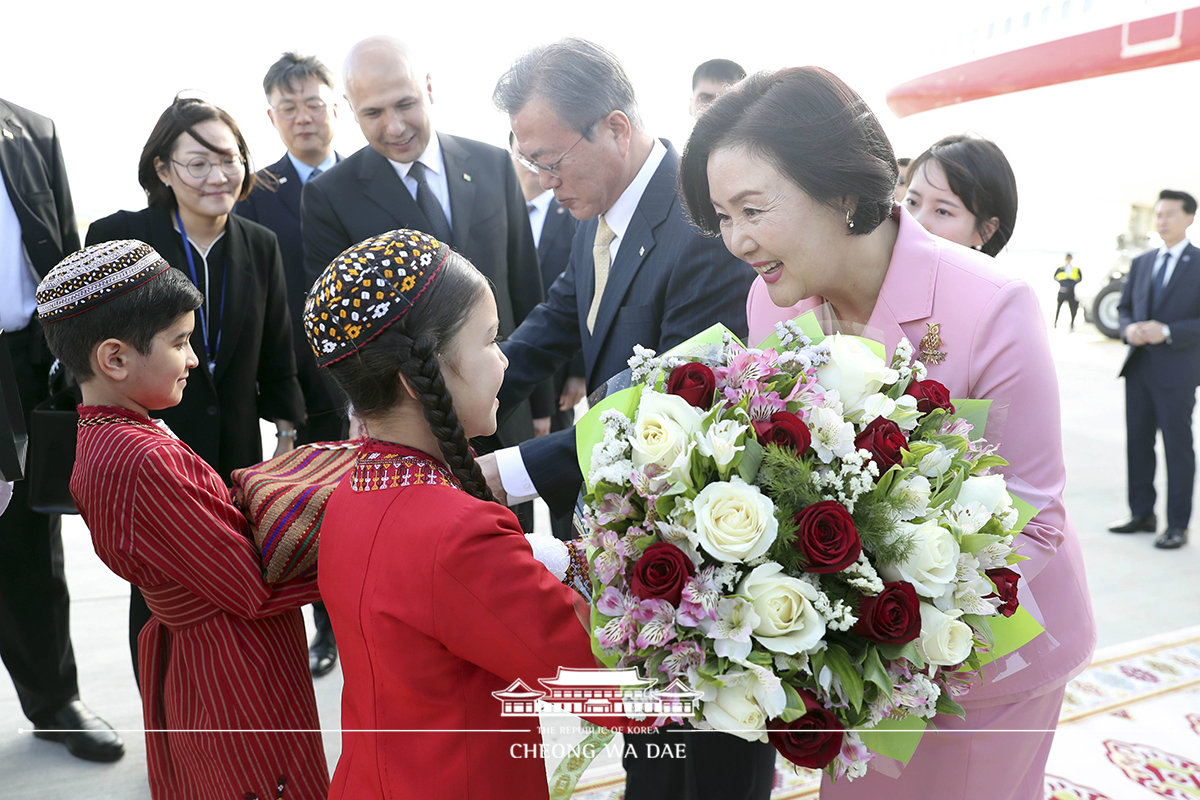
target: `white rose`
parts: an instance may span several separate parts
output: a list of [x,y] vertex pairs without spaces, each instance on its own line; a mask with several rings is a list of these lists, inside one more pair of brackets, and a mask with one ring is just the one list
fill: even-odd
[[896,401],[879,392],[866,396],[862,404],[862,423],[868,423],[879,417],[890,418],[896,408]]
[[1007,490],[1004,478],[1000,474],[983,476],[969,477],[962,485],[956,502],[967,508],[971,502],[978,502],[986,509],[989,515],[1003,517],[1008,508],[1012,506],[1011,498]]
[[917,643],[918,650],[927,663],[943,666],[950,666],[959,664],[969,656],[973,647],[973,632],[969,626],[957,618],[962,612],[956,609],[948,613],[944,613],[928,603],[921,602],[920,606],[921,624],[921,632]]
[[812,605],[817,598],[817,590],[807,582],[781,574],[783,567],[774,561],[757,567],[743,579],[738,588],[737,593],[748,598],[760,619],[753,631],[754,638],[770,651],[794,655],[812,650],[823,638],[826,632],[825,621]]
[[709,683],[703,687],[703,719],[716,729],[727,732],[749,741],[767,741],[766,733],[755,733],[764,730],[766,721],[764,712],[752,696],[754,680],[751,674],[730,672],[720,676],[725,686],[718,688]]
[[898,533],[911,535],[913,545],[906,561],[883,568],[881,572],[887,580],[905,580],[912,584],[918,594],[928,598],[941,597],[949,583],[955,580],[960,549],[958,542],[950,531],[933,521],[925,521],[918,524],[902,522],[897,525]]
[[693,507],[699,544],[708,553],[720,561],[739,563],[763,555],[776,539],[778,527],[773,502],[755,486],[747,484],[735,475],[727,482],[714,482],[705,487],[694,500]]
[[927,478],[919,474],[911,474],[897,485],[893,493],[903,504],[901,519],[909,520],[923,516],[927,513],[932,489],[930,482]]
[[847,417],[861,410],[867,397],[878,392],[884,387],[899,380],[899,372],[888,367],[885,361],[860,339],[836,334],[825,339],[823,344],[829,346],[830,360],[817,369],[818,383],[823,387],[839,391]]
[[933,450],[920,458],[917,467],[919,473],[932,478],[942,476],[951,466],[953,459],[954,453],[939,443],[935,443]]
[[745,444],[738,444],[750,427],[734,420],[721,420],[711,425],[705,435],[697,439],[697,448],[701,454],[713,459],[723,475],[727,470],[739,451],[745,450]]
[[[632,444],[632,460],[635,468],[653,464],[676,473],[680,470],[682,456],[685,467],[691,438],[700,430],[701,417],[693,407],[680,397],[647,390],[643,393],[634,425]],[[673,473],[672,480],[678,480],[681,476]]]

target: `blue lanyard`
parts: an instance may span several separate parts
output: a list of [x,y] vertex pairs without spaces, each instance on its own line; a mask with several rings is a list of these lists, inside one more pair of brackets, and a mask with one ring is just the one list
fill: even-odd
[[[210,376],[214,374],[222,333],[221,326],[224,315],[225,292],[227,284],[227,270],[223,264],[222,288],[216,341],[207,361]],[[198,278],[194,263],[191,246],[186,234],[178,209],[174,209],[174,214],[180,233],[192,283],[198,287]],[[210,345],[206,304],[202,304],[199,309],[202,332],[206,353]],[[206,275],[206,300],[210,286]]]

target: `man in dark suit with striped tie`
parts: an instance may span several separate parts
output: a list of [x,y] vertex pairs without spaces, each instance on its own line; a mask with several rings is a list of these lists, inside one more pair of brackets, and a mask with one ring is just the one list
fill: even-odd
[[1115,533],[1157,532],[1154,479],[1156,463],[1155,441],[1158,431],[1162,431],[1167,469],[1167,526],[1155,542],[1156,548],[1176,549],[1187,543],[1196,469],[1192,425],[1196,389],[1200,384],[1200,250],[1186,238],[1186,231],[1194,221],[1198,202],[1187,192],[1163,190],[1155,206],[1155,225],[1163,246],[1134,258],[1118,305],[1121,332],[1130,349],[1120,374],[1126,379],[1126,401],[1129,521],[1109,527]]
[[[307,419],[296,427],[297,444],[344,439],[349,433],[344,399],[333,380],[317,368],[315,358],[303,330],[303,308],[311,282],[305,278],[300,210],[303,184],[333,167],[339,159],[332,145],[337,109],[332,72],[317,58],[288,51],[268,69],[262,85],[269,105],[267,114],[287,149],[282,159],[258,172],[258,182],[249,197],[236,204],[233,212],[270,228],[277,235],[284,264],[288,305],[293,325],[298,377],[305,400]],[[316,678],[331,672],[337,660],[336,640],[322,602],[313,603],[316,634],[310,646],[310,669]]]

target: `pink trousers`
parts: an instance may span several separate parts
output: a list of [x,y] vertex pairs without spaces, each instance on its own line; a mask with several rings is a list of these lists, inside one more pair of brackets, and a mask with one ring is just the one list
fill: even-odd
[[896,779],[874,769],[852,782],[842,779],[833,785],[827,776],[822,780],[820,800],[1044,800],[1044,773],[1065,691],[1064,686],[1019,703],[980,708],[967,708],[965,719],[944,715],[934,718],[938,731],[925,733],[913,757]]

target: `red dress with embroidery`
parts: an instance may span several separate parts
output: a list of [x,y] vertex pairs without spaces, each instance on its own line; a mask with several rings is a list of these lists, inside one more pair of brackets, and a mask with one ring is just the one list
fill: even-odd
[[438,461],[418,450],[367,439],[352,471],[331,496],[321,527],[320,587],[337,638],[344,678],[342,702],[343,745],[329,800],[519,798],[527,800],[549,796],[536,717],[501,717],[502,702],[491,695],[519,679],[536,688],[539,679],[556,677],[558,667],[595,668],[589,637],[574,610],[578,597],[535,559],[514,515],[505,507],[471,497]]
[[139,660],[151,794],[157,800],[241,800],[251,796],[274,800],[282,778],[284,800],[324,800],[329,782],[299,607],[320,598],[314,576],[273,587],[263,582],[261,566],[245,517],[233,504],[218,474],[184,443],[147,418],[121,408],[82,406],[71,491],[91,532],[96,553],[112,570],[141,589],[154,616],[139,636]]

